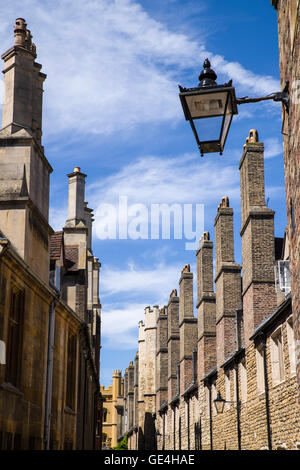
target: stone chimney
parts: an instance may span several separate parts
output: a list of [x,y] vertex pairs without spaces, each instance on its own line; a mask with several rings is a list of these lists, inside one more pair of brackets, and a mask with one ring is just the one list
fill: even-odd
[[67,227],[76,227],[80,222],[85,223],[86,215],[87,213],[85,209],[84,199],[85,197],[85,182],[86,174],[82,173],[80,167],[75,167],[73,172],[67,175],[69,179],[69,186],[68,209],[68,218],[66,224]]
[[41,144],[42,128],[42,107],[43,85],[46,75],[40,71],[42,66],[35,62],[36,54],[36,48],[32,41],[32,36],[24,19],[20,18],[15,20],[14,33],[15,38],[14,45],[1,56],[5,63],[4,74],[4,82],[5,96],[3,105],[2,128],[6,128],[6,133],[12,134],[22,129],[26,129],[36,140],[39,145]]
[[193,273],[190,272],[190,266],[186,264],[181,273],[181,277],[179,282],[180,296],[179,335],[180,333],[180,393],[183,394],[186,389],[192,382],[193,376],[192,371],[193,351],[197,345],[197,320],[194,316],[193,311]]
[[157,333],[156,356],[156,410],[160,409],[161,405],[167,400],[168,390],[168,324],[167,307],[164,307],[159,310],[157,321]]
[[215,366],[216,362],[216,298],[213,285],[213,242],[211,241],[209,232],[204,232],[199,244],[199,247],[196,253],[197,263],[197,305],[198,327],[198,356],[197,360],[198,368],[198,381],[202,380],[206,373]]
[[139,327],[138,346],[139,358],[138,381],[138,423],[136,423],[140,429],[143,429],[144,424],[145,406],[144,397],[145,393],[146,379],[146,359],[145,336],[145,326],[143,321],[140,321],[138,325]]
[[179,326],[179,298],[177,295],[177,290],[175,289],[171,292],[170,296],[167,309],[168,309],[168,340],[167,344],[168,348],[168,402],[170,403],[177,393],[177,365],[179,362],[180,347]]
[[156,305],[151,309],[148,305],[145,309],[145,340],[146,370],[145,393],[144,397],[145,403],[145,412],[155,413],[155,394],[156,390],[155,377],[156,349],[157,321],[159,307]]
[[134,365],[134,413],[133,420],[134,426],[138,425],[138,407],[139,389],[138,391],[139,383],[139,352],[137,351],[136,353]]
[[245,144],[239,166],[240,172],[241,200],[241,212],[242,224],[241,231],[242,243],[243,277],[242,289],[245,343],[247,347],[250,338],[258,324],[270,313],[276,308],[276,297],[274,279],[274,212],[265,205],[264,172],[264,144],[259,142],[257,130],[251,130]]
[[129,430],[134,424],[134,366],[133,361],[131,361],[128,367],[128,422]]
[[216,291],[216,334],[217,356],[217,366],[219,369],[229,355],[235,351],[237,346],[236,341],[236,328],[235,324],[236,310],[241,304],[241,266],[234,262],[234,245],[233,222],[233,210],[229,205],[229,197],[223,197],[217,211],[217,215],[215,219],[215,242],[216,264],[216,275],[215,279]]
[[43,83],[46,77],[41,71],[41,65],[35,62],[35,47],[32,43],[31,36],[24,19],[17,19],[15,25],[15,44],[1,56],[4,61],[4,100],[2,110],[2,128],[0,132],[0,223],[1,229],[5,235],[11,242],[12,246],[34,272],[38,275],[47,283],[49,282],[49,236],[53,232],[48,223],[49,205],[49,182],[52,169],[44,154],[44,150],[41,144],[42,122],[42,105]]

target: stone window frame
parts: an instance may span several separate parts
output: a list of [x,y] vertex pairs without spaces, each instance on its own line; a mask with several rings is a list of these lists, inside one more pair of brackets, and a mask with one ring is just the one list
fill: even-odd
[[292,314],[287,318],[286,325],[287,342],[288,346],[288,355],[289,359],[290,375],[291,377],[296,376],[296,343],[294,334],[293,321],[293,314]]
[[206,407],[205,405],[206,418],[209,419],[210,415],[210,394],[209,387],[212,385],[206,384],[205,387],[205,399]]
[[264,366],[263,346],[259,345],[256,349],[256,380],[257,394],[260,395],[265,393],[265,385]]
[[226,411],[230,409],[230,405],[232,405],[228,402],[231,402],[231,369],[224,371],[224,379],[225,397],[226,402],[225,405],[225,409]]
[[215,416],[217,415],[217,411],[215,406],[214,405],[214,401],[217,397],[217,383],[216,379],[212,381],[211,386],[211,395],[212,405],[211,403],[212,409],[212,415]]
[[247,370],[246,359],[243,359],[239,364],[239,368],[240,386],[240,399],[241,403],[247,403],[248,395],[247,391],[248,393],[247,387],[248,389],[247,376]]
[[272,382],[273,386],[277,386],[285,381],[285,376],[284,353],[284,343],[283,339],[282,324],[271,334],[270,339],[270,356],[271,362]]

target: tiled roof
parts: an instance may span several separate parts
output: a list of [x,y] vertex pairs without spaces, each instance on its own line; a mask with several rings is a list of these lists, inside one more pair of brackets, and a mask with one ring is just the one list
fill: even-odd
[[55,232],[50,238],[50,259],[53,260],[60,259],[61,255],[61,251],[63,248],[63,233],[64,232],[60,231],[59,232]]

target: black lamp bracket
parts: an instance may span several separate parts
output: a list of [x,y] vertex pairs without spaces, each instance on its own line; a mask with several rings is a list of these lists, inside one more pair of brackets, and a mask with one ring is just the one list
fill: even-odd
[[284,106],[287,113],[289,113],[290,102],[289,89],[289,81],[286,81],[286,84],[284,89],[280,92],[273,93],[264,97],[250,98],[248,96],[236,99],[236,103],[238,104],[253,103],[262,101],[271,100],[278,102],[282,102]]

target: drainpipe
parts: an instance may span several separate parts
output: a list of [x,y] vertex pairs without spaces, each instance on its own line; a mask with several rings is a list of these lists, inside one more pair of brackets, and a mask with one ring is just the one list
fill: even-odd
[[263,361],[264,367],[264,371],[265,393],[266,414],[267,424],[268,447],[269,450],[272,450],[272,441],[271,430],[270,415],[270,411],[269,390],[268,380],[267,361],[266,340],[266,338],[264,334],[263,333],[262,340]]
[[241,404],[239,398],[239,379],[238,366],[238,362],[235,362],[234,369],[235,367],[236,386],[236,390],[237,414],[237,424],[238,444],[238,450],[241,450],[241,433],[240,414],[240,408]]
[[175,451],[176,449],[176,408],[174,405],[173,414],[173,431],[174,429],[173,434],[173,446]]
[[190,450],[190,411],[189,400],[189,396],[187,399],[187,419],[188,435],[188,450]]
[[49,313],[48,339],[47,367],[46,378],[45,408],[44,431],[44,449],[49,450],[50,439],[51,419],[52,392],[53,366],[54,344],[55,315],[55,300],[53,300],[50,306]]
[[85,424],[86,418],[86,406],[87,386],[87,354],[88,353],[84,352],[84,388],[83,407],[83,419],[82,423],[83,427],[82,432],[82,450],[86,449],[85,448],[85,428],[86,422]]
[[202,450],[202,421],[200,416],[199,425],[199,450]]
[[212,421],[212,396],[211,383],[209,383],[209,411],[210,429],[210,449],[213,450],[213,438]]
[[165,412],[163,415],[163,441],[162,450],[165,450]]

